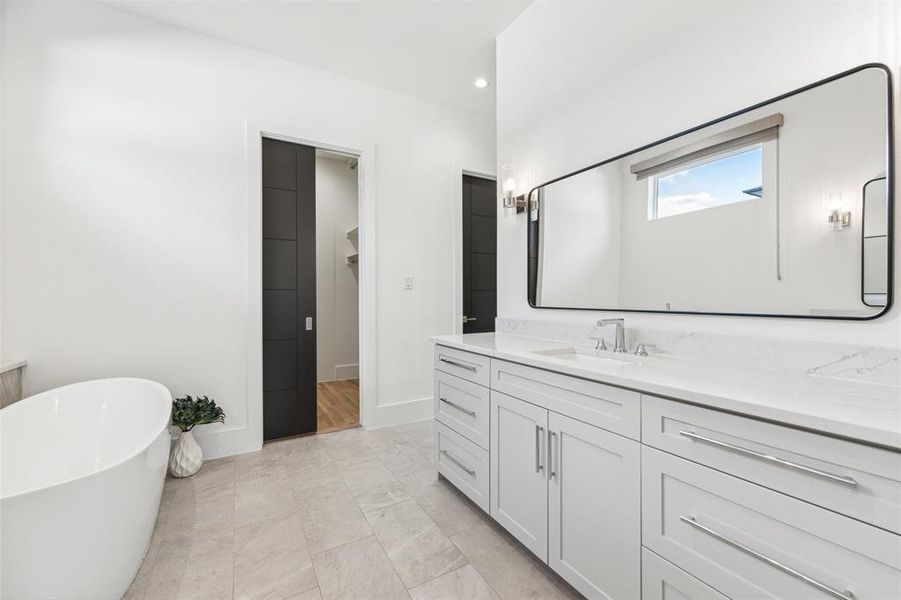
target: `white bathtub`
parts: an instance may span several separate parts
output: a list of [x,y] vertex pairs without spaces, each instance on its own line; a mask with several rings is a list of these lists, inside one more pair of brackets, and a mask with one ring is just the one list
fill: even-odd
[[0,539],[0,597],[4,600],[49,599],[83,599],[98,600],[120,598],[126,592],[146,553],[158,511],[169,451],[168,425],[171,408],[171,395],[163,385],[144,379],[118,378],[77,383],[38,394],[0,410]]

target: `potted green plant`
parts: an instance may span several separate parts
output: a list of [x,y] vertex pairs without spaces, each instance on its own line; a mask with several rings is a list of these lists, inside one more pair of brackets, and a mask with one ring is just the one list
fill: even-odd
[[222,408],[218,407],[214,401],[206,396],[193,398],[189,395],[183,398],[173,399],[171,423],[180,429],[179,437],[171,453],[169,463],[169,470],[172,475],[179,478],[193,475],[199,471],[203,462],[203,454],[201,448],[194,438],[192,430],[195,426],[217,422],[224,423],[225,414]]

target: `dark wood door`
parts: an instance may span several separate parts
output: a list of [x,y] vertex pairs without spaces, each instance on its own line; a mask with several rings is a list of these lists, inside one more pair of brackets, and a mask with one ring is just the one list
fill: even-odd
[[315,254],[315,148],[276,140],[264,139],[262,147],[263,248],[263,387],[264,439],[268,440],[317,431],[316,391],[316,339],[315,335],[316,287]]
[[463,175],[463,295],[464,333],[493,332],[495,328],[496,308],[496,256],[497,200],[496,181]]

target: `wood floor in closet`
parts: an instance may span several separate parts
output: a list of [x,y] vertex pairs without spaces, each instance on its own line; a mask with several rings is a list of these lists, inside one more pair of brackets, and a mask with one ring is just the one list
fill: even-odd
[[317,383],[317,397],[318,433],[327,433],[359,426],[359,379],[348,379],[321,383]]

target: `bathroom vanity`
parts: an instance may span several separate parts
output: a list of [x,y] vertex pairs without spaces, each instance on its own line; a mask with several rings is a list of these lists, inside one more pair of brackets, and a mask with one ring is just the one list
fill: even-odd
[[584,351],[553,341],[499,333],[435,337],[434,403],[439,473],[586,597],[619,599],[830,598],[841,600],[901,598],[901,408],[897,388],[714,365],[666,356],[637,357],[632,354]]
[[[681,335],[698,353],[657,352],[646,342],[627,349],[622,312],[679,314],[864,321],[882,317],[893,305],[893,155],[890,69],[870,63],[540,184],[519,198],[508,192],[504,204],[524,214],[527,303],[534,309],[604,310],[615,313],[599,321],[587,347],[505,333],[436,337],[434,394],[439,473],[586,597],[618,599],[831,598],[836,600],[901,599],[901,399],[897,352],[870,348],[836,352],[796,341],[790,351],[769,352],[764,341],[710,347],[692,334]],[[596,333],[610,324],[617,327],[613,342]],[[880,382],[860,380],[863,374],[878,376]],[[505,190],[516,182],[504,175]]]

